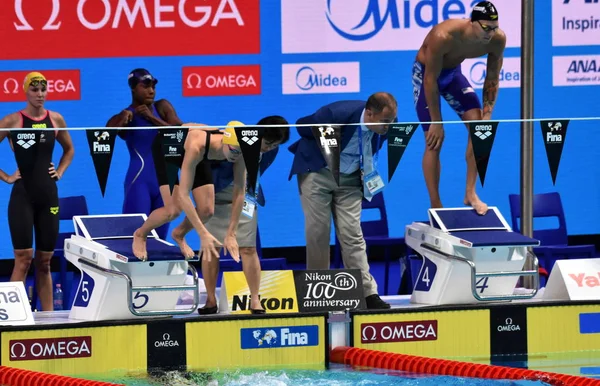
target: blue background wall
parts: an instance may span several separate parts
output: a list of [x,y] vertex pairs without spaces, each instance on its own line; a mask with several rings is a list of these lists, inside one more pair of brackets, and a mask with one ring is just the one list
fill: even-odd
[[[410,73],[416,51],[309,54],[281,54],[280,1],[264,0],[260,2],[261,35],[261,53],[254,55],[236,55],[120,58],[110,59],[13,60],[0,62],[0,71],[39,69],[81,69],[81,101],[48,102],[47,107],[63,114],[70,128],[102,126],[114,114],[126,107],[131,100],[126,81],[127,73],[135,67],[147,67],[160,81],[157,91],[158,97],[170,100],[183,120],[222,125],[234,119],[253,124],[267,114],[281,114],[291,122],[327,103],[341,99],[367,98],[373,91],[384,90],[394,93],[399,103],[399,121],[415,121]],[[535,122],[535,192],[558,190],[562,195],[571,234],[600,233],[600,174],[598,170],[600,131],[596,121],[573,121],[570,125],[556,184],[553,188],[539,125]],[[598,87],[552,87],[552,55],[594,54],[598,47],[551,47],[551,1],[536,1],[534,109],[535,118],[598,116]],[[286,145],[262,181],[267,197],[267,207],[261,209],[259,224],[264,247],[304,246],[304,221],[295,179],[287,181],[292,159]],[[60,196],[85,194],[91,213],[120,213],[123,196],[123,182],[128,163],[128,154],[123,141],[117,140],[105,197],[101,196],[84,131],[72,130],[76,151],[74,162],[59,184]],[[391,182],[385,190],[392,236],[402,235],[406,224],[425,217],[429,202],[421,170],[421,159],[424,146],[423,134],[419,129],[413,138]],[[193,65],[233,65],[237,64],[260,64],[262,68],[262,95],[253,96],[183,98],[182,94],[181,67]],[[287,63],[360,61],[361,92],[352,94],[282,95],[281,64]],[[500,123],[483,189],[478,181],[478,193],[488,204],[497,206],[509,218],[508,193],[519,193],[520,132],[518,123]],[[445,206],[461,206],[464,193],[465,169],[464,154],[468,132],[463,125],[446,125],[446,140],[442,156],[441,193]],[[521,117],[519,88],[501,89],[493,119],[515,119]],[[6,216],[0,216],[0,234],[6,235],[0,244],[0,258],[12,258],[12,252]],[[5,140],[0,153],[0,168],[10,173],[16,168],[13,154]],[[11,186],[0,184],[0,213],[6,213]],[[22,108],[24,103],[1,103],[0,114],[4,115]],[[381,173],[387,178],[386,151],[380,157]],[[507,48],[505,57],[519,57],[519,48]],[[447,119],[457,119],[444,103],[443,115]],[[299,137],[293,128],[290,144]],[[55,164],[61,155],[59,146],[55,154]],[[197,247],[197,239],[190,235],[193,247]],[[58,41],[54,44],[69,44]]]

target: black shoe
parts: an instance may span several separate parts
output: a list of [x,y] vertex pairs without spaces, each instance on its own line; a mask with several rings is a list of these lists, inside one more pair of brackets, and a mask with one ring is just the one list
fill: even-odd
[[210,307],[205,307],[207,306],[198,309],[198,313],[201,315],[205,315],[216,314],[218,311],[218,306],[214,305],[216,306]]
[[367,309],[390,309],[391,305],[383,301],[378,294],[375,294],[368,296],[365,298]]
[[255,314],[256,315],[261,314],[265,314],[266,312],[266,310],[262,309],[254,309],[250,308],[251,314]]

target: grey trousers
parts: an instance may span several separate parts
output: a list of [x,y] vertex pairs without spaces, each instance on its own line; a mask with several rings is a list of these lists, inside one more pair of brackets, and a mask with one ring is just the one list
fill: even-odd
[[352,174],[340,174],[340,187],[336,183],[330,169],[324,168],[317,172],[305,173],[297,175],[301,202],[305,218],[305,231],[307,255],[307,269],[330,269],[330,227],[332,214],[337,236],[340,242],[344,267],[348,269],[357,269],[361,271],[365,297],[377,293],[377,284],[370,273],[365,243],[362,232],[361,225],[362,200],[363,196],[360,175],[358,171]]

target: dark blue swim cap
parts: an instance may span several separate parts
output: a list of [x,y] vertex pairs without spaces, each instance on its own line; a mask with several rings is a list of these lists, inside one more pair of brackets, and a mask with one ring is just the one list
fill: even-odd
[[498,21],[498,13],[496,8],[491,2],[487,1],[481,1],[474,6],[471,16],[471,21],[477,21],[481,20],[490,21]]

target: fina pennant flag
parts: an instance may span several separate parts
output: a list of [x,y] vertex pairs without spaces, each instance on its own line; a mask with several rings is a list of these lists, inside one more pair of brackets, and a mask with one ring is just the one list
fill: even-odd
[[389,173],[388,178],[388,182],[390,182],[395,171],[408,144],[414,133],[419,126],[419,124],[410,123],[404,124],[392,124],[389,129],[388,134],[388,169]]
[[256,128],[235,127],[236,134],[242,153],[247,172],[247,188],[249,194],[254,194],[257,182],[261,152],[261,148],[263,133],[263,128]]
[[322,126],[318,127],[312,126],[312,132],[317,142],[328,167],[332,173],[337,184],[339,186],[340,165],[341,127],[337,126]]
[[550,169],[553,183],[555,185],[557,174],[566,137],[569,120],[565,120],[553,121],[547,120],[545,121],[540,121],[542,133]]
[[489,160],[497,130],[498,122],[494,121],[488,121],[486,122],[469,122],[469,129],[477,168],[482,186],[483,187],[488,165]]
[[114,150],[114,146],[117,134],[117,129],[103,129],[101,130],[86,130],[86,133],[91,155],[98,180],[101,190],[102,196],[104,197],[111,163]]
[[162,148],[166,163],[166,168],[170,191],[171,195],[178,177],[179,165],[183,158],[185,140],[186,140],[189,128],[183,128],[167,129],[158,130],[162,144]]

